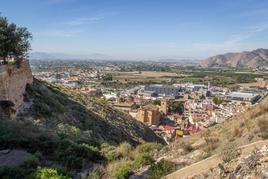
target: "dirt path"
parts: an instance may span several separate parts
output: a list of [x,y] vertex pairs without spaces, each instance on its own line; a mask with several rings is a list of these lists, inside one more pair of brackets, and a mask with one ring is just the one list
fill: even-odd
[[[193,164],[189,166],[176,171],[170,174],[165,177],[167,179],[177,179],[192,178],[190,177],[204,172],[210,169],[211,168],[213,168],[217,167],[220,162],[222,162],[222,161],[218,155],[214,155],[212,156],[199,162]],[[268,145],[268,140],[263,140],[265,141],[259,141],[246,145],[240,147],[238,148],[242,149],[242,153],[245,154],[250,152],[256,147],[260,147],[264,145]]]

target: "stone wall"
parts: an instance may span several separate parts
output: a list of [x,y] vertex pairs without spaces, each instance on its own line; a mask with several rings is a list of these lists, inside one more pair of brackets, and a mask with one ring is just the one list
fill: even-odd
[[[28,61],[23,61],[20,66],[19,68],[15,65],[1,65],[0,68],[0,107],[2,111],[2,112],[0,110],[0,113],[8,113],[12,117],[14,117],[23,103],[23,96],[27,84],[32,84],[33,80],[31,69]],[[10,111],[10,107],[6,105],[11,105],[9,104],[14,104],[14,106],[12,106],[12,111]]]

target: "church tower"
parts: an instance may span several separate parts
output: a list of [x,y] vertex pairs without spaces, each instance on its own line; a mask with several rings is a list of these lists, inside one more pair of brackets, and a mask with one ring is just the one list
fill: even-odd
[[166,115],[168,111],[168,108],[167,99],[163,99],[161,102],[160,108],[160,112],[161,112]]

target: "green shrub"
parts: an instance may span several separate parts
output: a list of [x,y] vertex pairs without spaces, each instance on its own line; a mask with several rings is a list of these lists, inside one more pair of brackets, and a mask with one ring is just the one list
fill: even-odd
[[143,143],[145,144],[141,144],[137,146],[136,151],[139,153],[151,153],[152,151],[161,149],[162,145],[157,143]]
[[105,160],[112,161],[118,159],[121,157],[121,154],[117,151],[115,147],[110,145],[106,143],[105,143],[101,145],[101,154],[107,159]]
[[21,165],[17,167],[0,167],[0,178],[13,179],[30,178],[28,179],[34,178],[33,175],[38,165],[38,160],[35,158],[33,158],[26,161]]
[[132,173],[131,169],[131,165],[130,163],[126,163],[121,165],[115,170],[114,175],[117,179],[126,179],[130,177]]
[[131,175],[132,171],[132,162],[130,160],[126,159],[123,158],[123,159],[113,161],[107,164],[105,171],[105,177],[103,178],[112,178],[123,179],[127,178]]
[[135,169],[145,165],[151,165],[154,161],[153,157],[150,155],[152,154],[146,153],[142,154],[138,154],[136,157],[135,155],[135,158],[132,165],[133,165],[133,169],[134,167]]
[[61,136],[66,137],[70,137],[74,138],[79,137],[81,133],[80,129],[74,126],[72,126],[68,124],[65,124],[61,123],[57,125],[57,133]]
[[43,131],[39,129],[31,123],[27,122],[21,122],[4,120],[0,120],[0,149],[9,148],[23,148],[32,153],[36,152],[37,151],[42,151],[43,154],[51,154],[55,149],[58,140],[57,136],[52,133],[53,132]]
[[64,164],[68,169],[81,169],[83,160],[97,161],[97,160],[102,158],[98,148],[94,146],[90,146],[90,145],[84,143],[82,144],[78,144],[73,141],[67,139],[63,139],[59,144],[57,149],[56,152],[56,156],[57,160]]
[[109,161],[112,161],[120,158],[121,157],[120,153],[115,150],[110,150],[112,151],[108,151],[108,152],[104,154],[105,158]]
[[64,175],[59,173],[57,170],[50,168],[43,167],[45,168],[38,167],[34,175],[34,178],[37,179],[69,179],[69,177],[65,176]]
[[172,162],[162,159],[162,160],[157,163],[152,165],[149,170],[149,175],[148,179],[159,179],[164,176],[174,171],[176,168],[175,164]]
[[30,169],[37,168],[37,167],[39,163],[37,158],[33,157],[32,158],[24,162],[20,167],[24,169]]
[[5,167],[1,167],[0,170],[0,178],[7,179],[16,179],[27,178],[25,177],[31,174],[31,172],[26,172],[25,170],[18,168]]

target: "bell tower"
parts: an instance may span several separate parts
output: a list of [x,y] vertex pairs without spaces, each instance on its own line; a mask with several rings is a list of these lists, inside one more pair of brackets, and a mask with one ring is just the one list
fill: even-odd
[[160,108],[160,112],[161,112],[166,115],[168,111],[168,108],[167,99],[163,99],[161,102]]

